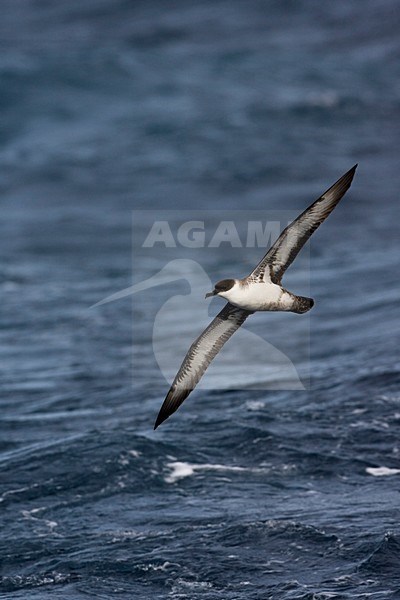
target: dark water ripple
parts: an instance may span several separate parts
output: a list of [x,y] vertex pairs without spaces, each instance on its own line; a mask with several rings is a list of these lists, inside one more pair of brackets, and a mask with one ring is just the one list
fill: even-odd
[[[0,512],[0,598],[24,600],[110,598],[261,600],[398,599],[400,595],[399,481],[400,473],[399,251],[398,152],[400,99],[398,9],[393,0],[335,3],[276,1],[171,3],[94,0],[59,3],[3,0],[0,24],[0,181],[2,212],[0,223],[0,357],[1,361]],[[356,161],[360,164],[351,193],[312,241],[309,264],[305,254],[287,274],[286,286],[303,292],[309,283],[316,304],[306,328],[294,315],[255,315],[248,327],[293,358],[310,378],[307,391],[286,390],[234,389],[222,362],[218,370],[227,385],[194,393],[174,419],[154,433],[151,428],[166,388],[151,345],[154,320],[161,305],[175,293],[190,294],[189,282],[172,282],[135,296],[90,309],[103,298],[160,271],[169,259],[199,260],[213,281],[239,265],[245,275],[261,250],[201,252],[179,246],[168,253],[141,254],[140,238],[132,239],[132,210],[141,237],[157,214],[168,214],[173,223],[200,210],[213,222],[219,219],[211,209],[298,211]],[[172,320],[164,325],[163,338],[186,342],[198,320],[188,303],[178,324]]]

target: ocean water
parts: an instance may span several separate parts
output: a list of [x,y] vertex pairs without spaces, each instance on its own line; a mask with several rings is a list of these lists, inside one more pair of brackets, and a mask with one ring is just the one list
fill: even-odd
[[[2,0],[0,24],[0,282],[1,426],[0,449],[0,599],[104,599],[267,600],[400,599],[400,497],[399,224],[400,48],[398,32],[399,8],[395,0],[339,0],[332,2],[277,0],[171,2]],[[133,228],[145,231],[155,214],[176,210],[189,220],[194,211],[300,211],[356,162],[360,164],[351,190],[287,274],[287,284],[300,293],[308,286],[316,305],[303,322],[297,315],[254,315],[248,325],[289,354],[309,334],[306,389],[252,389],[249,371],[239,369],[243,358],[230,340],[235,370],[244,380],[233,390],[227,365],[214,363],[220,386],[196,391],[167,423],[154,432],[153,424],[168,387],[153,354],[153,322],[158,309],[176,290],[188,294],[184,280],[92,308],[93,304],[162,270],[166,260],[161,251],[142,256]],[[248,270],[264,252],[226,247],[201,253],[202,263],[212,281]],[[179,320],[164,322],[163,338],[189,346],[198,318],[195,305],[187,302]],[[169,258],[197,261],[197,250],[177,245]],[[215,299],[209,315],[220,307]]]

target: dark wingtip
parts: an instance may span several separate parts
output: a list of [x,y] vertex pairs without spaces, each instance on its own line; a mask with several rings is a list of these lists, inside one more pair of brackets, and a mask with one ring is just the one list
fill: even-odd
[[346,190],[345,191],[350,188],[357,168],[358,167],[358,163],[357,163],[341,178],[343,179],[346,186]]
[[154,431],[160,425],[176,410],[173,406],[171,401],[172,393],[172,387],[168,393],[161,407],[154,425]]
[[163,403],[159,412],[154,426],[154,430],[173,414],[179,407],[182,403],[193,390],[192,388],[182,388],[179,391],[173,383]]
[[351,183],[353,178],[356,170],[358,166],[358,163],[357,163],[343,175],[341,179],[348,179],[351,185]]
[[344,195],[351,185],[354,177],[355,172],[357,168],[358,164],[356,164],[350,169],[341,177],[323,194],[321,198],[324,198],[326,194],[330,193],[334,193],[337,199],[337,203]]
[[172,415],[175,409],[171,409],[170,402],[171,394],[171,390],[167,395],[166,399],[165,399],[163,404],[161,407],[155,422],[154,426],[154,430],[156,430],[159,425],[160,425]]
[[169,416],[164,416],[160,413],[162,413],[162,410],[160,410],[154,425],[154,430],[156,430],[160,424],[161,425],[168,417]]
[[350,177],[350,185],[351,183],[355,173],[358,166],[358,163],[357,163],[345,174]]

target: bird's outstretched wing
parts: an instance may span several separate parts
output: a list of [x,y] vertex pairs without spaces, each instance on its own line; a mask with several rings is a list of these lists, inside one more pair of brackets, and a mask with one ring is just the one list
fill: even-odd
[[252,280],[260,280],[267,279],[279,285],[284,273],[309,238],[334,209],[349,188],[353,179],[357,165],[356,165],[346,173],[319,198],[294,220],[291,224],[286,227],[277,240],[249,276]]
[[160,410],[154,426],[154,430],[165,420],[174,413],[194,389],[211,362],[227,341],[252,312],[239,308],[227,303],[220,312],[191,346],[175,378]]

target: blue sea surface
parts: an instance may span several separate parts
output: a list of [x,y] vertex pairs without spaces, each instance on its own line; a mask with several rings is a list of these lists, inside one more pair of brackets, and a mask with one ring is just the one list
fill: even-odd
[[[0,599],[120,599],[257,600],[400,599],[400,436],[399,203],[400,73],[399,4],[393,0],[338,0],[324,3],[314,0],[83,1],[2,0],[0,24],[0,354],[1,358],[0,515]],[[150,215],[176,209],[189,219],[193,211],[301,211],[357,161],[359,165],[351,190],[310,242],[310,274],[295,263],[287,274],[287,286],[300,292],[306,277],[316,303],[309,315],[309,390],[253,389],[248,384],[232,390],[228,375],[223,388],[196,390],[175,415],[154,433],[153,422],[169,387],[153,357],[152,328],[160,300],[187,291],[184,280],[92,308],[92,304],[161,270],[166,262],[160,250],[140,261],[140,240],[132,236],[132,214],[140,219],[135,225],[146,232]],[[227,245],[200,256],[211,279],[245,275],[264,252],[256,248],[234,251]],[[298,315],[258,314],[249,319],[249,329],[279,337],[287,350],[301,345]],[[190,345],[198,316],[189,301],[179,320],[165,323],[164,338]],[[196,250],[177,245],[173,258],[196,260]],[[221,304],[214,300],[209,313],[215,315]]]

